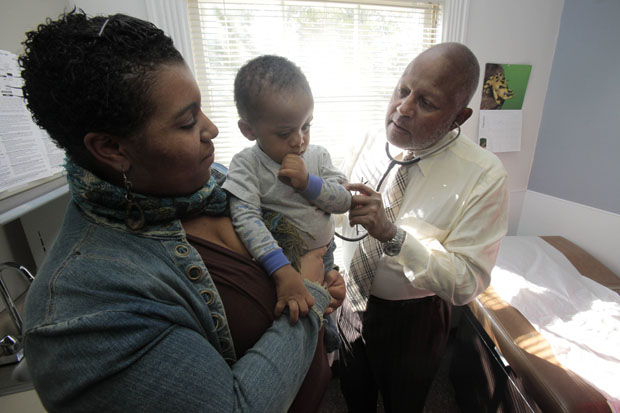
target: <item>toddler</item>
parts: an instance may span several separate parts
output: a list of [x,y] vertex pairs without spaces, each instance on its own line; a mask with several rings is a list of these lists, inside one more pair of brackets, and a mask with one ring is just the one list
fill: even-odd
[[[283,57],[267,55],[252,59],[238,71],[234,85],[235,101],[240,118],[238,125],[242,134],[257,145],[245,149],[233,157],[223,188],[231,194],[230,208],[234,227],[249,252],[274,278],[277,291],[276,317],[280,315],[285,307],[289,306],[291,324],[296,322],[299,314],[305,314],[313,304],[312,297],[305,288],[296,265],[296,258],[307,250],[329,245],[324,261],[326,272],[333,269],[334,223],[331,214],[349,211],[352,196],[343,186],[347,178],[332,165],[330,156],[325,148],[310,144],[310,132],[314,105],[312,92],[305,76],[297,66]],[[280,216],[291,226],[287,239],[298,239],[287,248],[277,243],[276,238],[283,225],[274,230]],[[262,219],[265,211],[271,212],[275,219]]]

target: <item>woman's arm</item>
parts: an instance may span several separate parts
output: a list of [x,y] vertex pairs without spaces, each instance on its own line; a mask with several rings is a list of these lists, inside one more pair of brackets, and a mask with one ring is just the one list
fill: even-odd
[[[314,355],[322,313],[329,303],[329,296],[323,288],[313,283],[307,283],[307,287],[316,298],[315,311],[292,327],[283,316],[273,324],[256,344],[231,368],[202,333],[193,328],[154,316],[154,309],[148,306],[142,312],[102,311],[28,331],[26,342],[27,354],[38,393],[46,408],[53,411],[285,411],[294,398]],[[148,305],[159,305],[158,311],[183,311],[175,305],[152,302]]]

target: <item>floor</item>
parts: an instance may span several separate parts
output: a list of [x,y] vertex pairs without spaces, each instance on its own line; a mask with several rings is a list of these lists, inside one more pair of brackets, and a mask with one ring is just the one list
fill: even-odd
[[[455,398],[453,386],[449,378],[449,367],[453,351],[453,347],[452,340],[449,340],[448,347],[444,359],[431,388],[424,411],[426,413],[460,413],[461,411],[457,405]],[[337,371],[330,383],[328,390],[319,413],[343,413],[347,412],[346,404],[340,392],[338,376],[337,378]],[[376,411],[380,413],[385,411],[380,403]]]

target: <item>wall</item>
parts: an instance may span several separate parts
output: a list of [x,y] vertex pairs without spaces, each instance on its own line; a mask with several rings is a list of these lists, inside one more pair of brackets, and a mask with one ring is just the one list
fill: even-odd
[[[537,141],[560,23],[564,0],[522,0],[518,1],[506,0],[471,0],[467,33],[465,42],[477,56],[482,68],[487,63],[508,63],[533,65],[523,106],[523,118],[521,151],[517,152],[497,153],[508,171],[510,198],[510,224],[509,233],[515,234],[521,214],[523,198],[528,185],[528,181]],[[473,117],[465,124],[463,131],[474,140],[477,135],[481,85],[479,91],[472,101],[471,107],[475,109]]]
[[620,47],[617,43],[620,39],[620,2],[616,0],[602,0],[585,2],[578,0],[566,0],[543,116],[538,145],[529,182],[529,189],[620,215],[620,133],[618,127],[618,116],[620,112]]
[[620,254],[618,254],[618,245],[620,245],[620,215],[563,199],[533,191],[529,189],[525,195],[522,215],[519,223],[517,235],[558,235],[563,236],[584,249],[605,265],[620,278]]
[[68,4],[71,8],[75,6],[84,10],[87,14],[94,15],[102,15],[122,13],[146,20],[147,18],[146,3],[147,0],[133,0],[129,1],[125,0],[110,0],[106,1],[96,0],[66,0]]
[[618,97],[620,93],[620,55],[618,51],[620,4],[617,0],[601,0],[586,2],[566,0],[545,104],[538,142],[518,233],[526,235],[553,234],[564,236],[579,245],[606,265],[620,277],[620,256],[617,251],[620,244],[620,165],[617,160],[620,150],[619,132],[616,125],[620,107]]
[[[26,39],[24,33],[34,29],[48,17],[56,17],[66,10],[70,10],[74,7],[81,8],[89,14],[108,14],[122,12],[146,19],[146,0],[116,1],[78,0],[0,0],[0,49],[9,51],[19,55],[24,47],[20,44]],[[15,261],[35,271],[41,261],[43,251],[48,248],[55,236],[57,228],[60,224],[64,209],[69,197],[65,196],[59,200],[32,212],[23,218],[12,221],[0,227],[0,262]],[[47,245],[40,244],[44,237]],[[0,303],[0,310],[4,305]]]
[[[25,32],[35,29],[37,25],[44,21],[48,17],[55,17],[62,13],[66,6],[66,0],[49,0],[45,1],[39,0],[0,0],[0,49],[6,50],[19,55],[22,51],[22,43],[25,39]],[[36,267],[32,256],[29,251],[27,240],[19,220],[16,220],[0,227],[0,262],[9,261],[16,261],[32,270]]]
[[66,5],[66,0],[0,0],[0,9],[2,12],[0,15],[0,49],[9,51],[16,54],[21,53],[22,48],[21,43],[25,38],[24,33],[35,28],[48,17],[55,17],[62,13]]

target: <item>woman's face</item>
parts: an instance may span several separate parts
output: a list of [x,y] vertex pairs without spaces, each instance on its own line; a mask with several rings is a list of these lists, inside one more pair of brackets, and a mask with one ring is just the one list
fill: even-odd
[[135,192],[160,196],[176,196],[190,194],[202,187],[210,178],[210,168],[214,160],[214,146],[212,141],[218,134],[218,129],[201,111],[201,96],[196,82],[190,70],[183,64],[161,65],[157,71],[150,94],[150,99],[155,108],[153,114],[141,132],[123,143],[122,148],[130,164],[126,173]]

